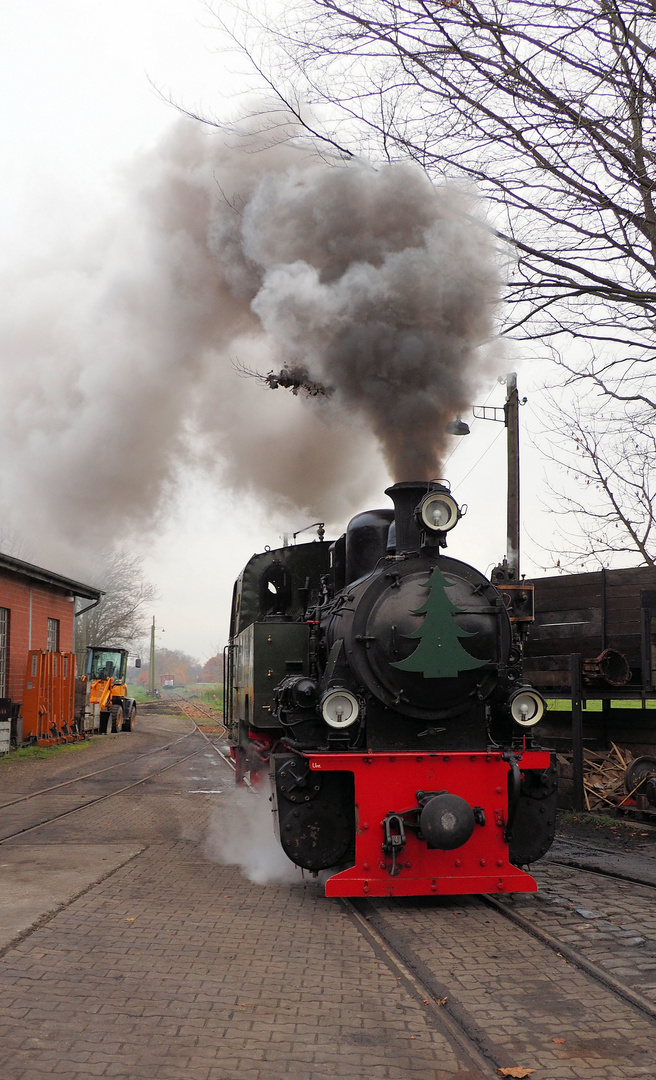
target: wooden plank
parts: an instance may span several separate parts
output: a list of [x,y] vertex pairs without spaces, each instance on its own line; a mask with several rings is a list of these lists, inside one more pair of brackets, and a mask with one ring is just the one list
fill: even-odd
[[556,645],[558,652],[570,654],[573,650],[572,643],[581,644],[577,651],[594,656],[598,655],[602,650],[601,630],[599,625],[589,624],[581,624],[571,627],[556,624],[532,628],[529,651],[544,645],[545,653]]
[[560,591],[545,590],[536,585],[534,592],[535,605],[538,610],[565,610],[578,607],[592,607],[597,608],[601,607],[602,594],[600,589],[583,586]]
[[578,608],[570,607],[552,608],[536,612],[535,619],[532,625],[532,630],[546,626],[556,626],[567,627],[591,624],[600,617],[600,609],[591,607]]
[[641,593],[647,591],[644,587],[644,583],[637,582],[635,583],[616,583],[615,585],[609,584],[606,591],[607,595],[607,602],[612,604],[635,598],[639,601]]
[[644,589],[656,587],[656,568],[652,567],[635,567],[631,568],[622,568],[606,572],[607,585],[611,588],[626,584],[634,584],[639,586]]
[[582,582],[586,582],[601,581],[601,571],[593,571],[573,574],[547,575],[543,577],[535,577],[531,579],[533,584],[565,589],[575,586]]
[[551,671],[560,670],[569,672],[569,654],[552,654],[548,655],[537,655],[525,656],[524,665],[526,671],[530,666],[531,670],[541,669],[545,671]]
[[549,689],[553,690],[558,689],[565,691],[569,689],[569,676],[555,672],[531,671],[525,669],[525,675],[528,680],[536,689],[545,691]]

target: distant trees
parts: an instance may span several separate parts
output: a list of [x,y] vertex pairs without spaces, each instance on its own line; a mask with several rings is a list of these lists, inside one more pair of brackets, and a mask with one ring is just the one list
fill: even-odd
[[[193,682],[221,683],[223,678],[223,656],[219,651],[203,665],[198,659],[177,649],[157,648],[155,655],[156,689],[161,691],[162,681],[166,678],[172,678],[176,687],[183,687]],[[130,677],[143,686],[148,686],[150,682],[149,662],[145,658],[140,670],[131,672]],[[142,654],[147,658],[147,650],[143,649]]]
[[158,687],[162,678],[168,677],[172,678],[176,686],[184,686],[188,683],[197,681],[202,675],[202,667],[198,659],[180,650],[157,648],[155,655],[155,664]]
[[231,25],[267,84],[313,140],[322,139],[339,155],[368,154],[376,160],[414,159],[435,179],[474,185],[486,201],[507,272],[499,330],[537,355],[550,351],[570,392],[571,410],[558,398],[561,445],[553,454],[584,487],[568,506],[588,536],[581,544],[570,534],[570,552],[579,559],[633,555],[651,563],[656,555],[652,480],[656,463],[656,0],[405,0],[298,0],[268,17],[265,2],[250,2],[244,22]]
[[203,681],[221,683],[223,679],[223,657],[222,652],[217,649],[217,653],[207,661],[203,667],[201,677]]
[[[166,678],[171,678],[177,687],[183,687],[190,683],[198,681],[201,677],[202,667],[198,659],[180,650],[164,648],[156,648],[155,655],[155,688],[161,691],[162,681]],[[141,649],[142,659],[142,665],[135,679],[140,684],[146,686],[150,684],[149,649],[146,647]]]

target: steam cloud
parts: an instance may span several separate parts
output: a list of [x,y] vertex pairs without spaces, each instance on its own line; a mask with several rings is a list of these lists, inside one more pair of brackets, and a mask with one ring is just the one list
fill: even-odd
[[256,884],[279,883],[293,883],[302,880],[302,872],[288,859],[274,835],[272,814],[267,787],[257,798],[245,788],[233,788],[223,802],[215,810],[205,839],[204,852],[209,860],[226,865],[238,865],[248,879]]
[[[213,134],[188,121],[179,121],[159,146],[129,169],[125,210],[86,242],[3,282],[5,302],[0,324],[2,422],[0,426],[0,514],[20,531],[93,544],[152,519],[179,467],[198,459],[219,473],[219,481],[334,520],[352,510],[382,454],[394,480],[439,476],[447,422],[466,406],[491,359],[482,343],[490,336],[497,280],[485,231],[467,223],[464,197],[448,189],[434,189],[420,169],[405,165],[327,164],[285,143]],[[328,398],[272,393],[253,380],[240,379],[235,364],[262,371],[298,364],[314,379],[335,389]]]

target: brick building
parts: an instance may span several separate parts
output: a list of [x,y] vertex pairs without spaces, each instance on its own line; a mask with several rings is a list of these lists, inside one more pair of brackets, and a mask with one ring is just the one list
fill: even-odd
[[28,652],[32,649],[54,652],[74,652],[74,617],[76,596],[97,603],[103,594],[101,590],[0,553],[0,699],[10,699],[14,702],[21,702],[24,690]]

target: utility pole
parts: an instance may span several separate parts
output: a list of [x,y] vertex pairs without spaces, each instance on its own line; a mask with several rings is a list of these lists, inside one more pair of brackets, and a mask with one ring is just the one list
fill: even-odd
[[153,616],[151,631],[150,653],[149,674],[149,678],[150,684],[149,688],[151,697],[155,697],[155,617]]
[[509,567],[514,569],[517,580],[519,580],[520,548],[520,470],[519,447],[519,399],[516,373],[512,372],[506,376],[506,386],[505,423],[507,430],[508,462],[507,473],[507,561]]
[[[520,550],[520,466],[519,443],[519,409],[520,401],[517,388],[517,374],[511,371],[505,378],[498,381],[506,383],[506,401],[503,408],[487,406],[472,406],[474,418],[503,422],[507,430],[507,545],[504,566],[507,580],[519,580]],[[461,421],[457,421],[447,429],[453,434],[467,434],[465,430],[456,430]],[[525,397],[520,404],[527,402]],[[463,429],[467,426],[462,424]]]

